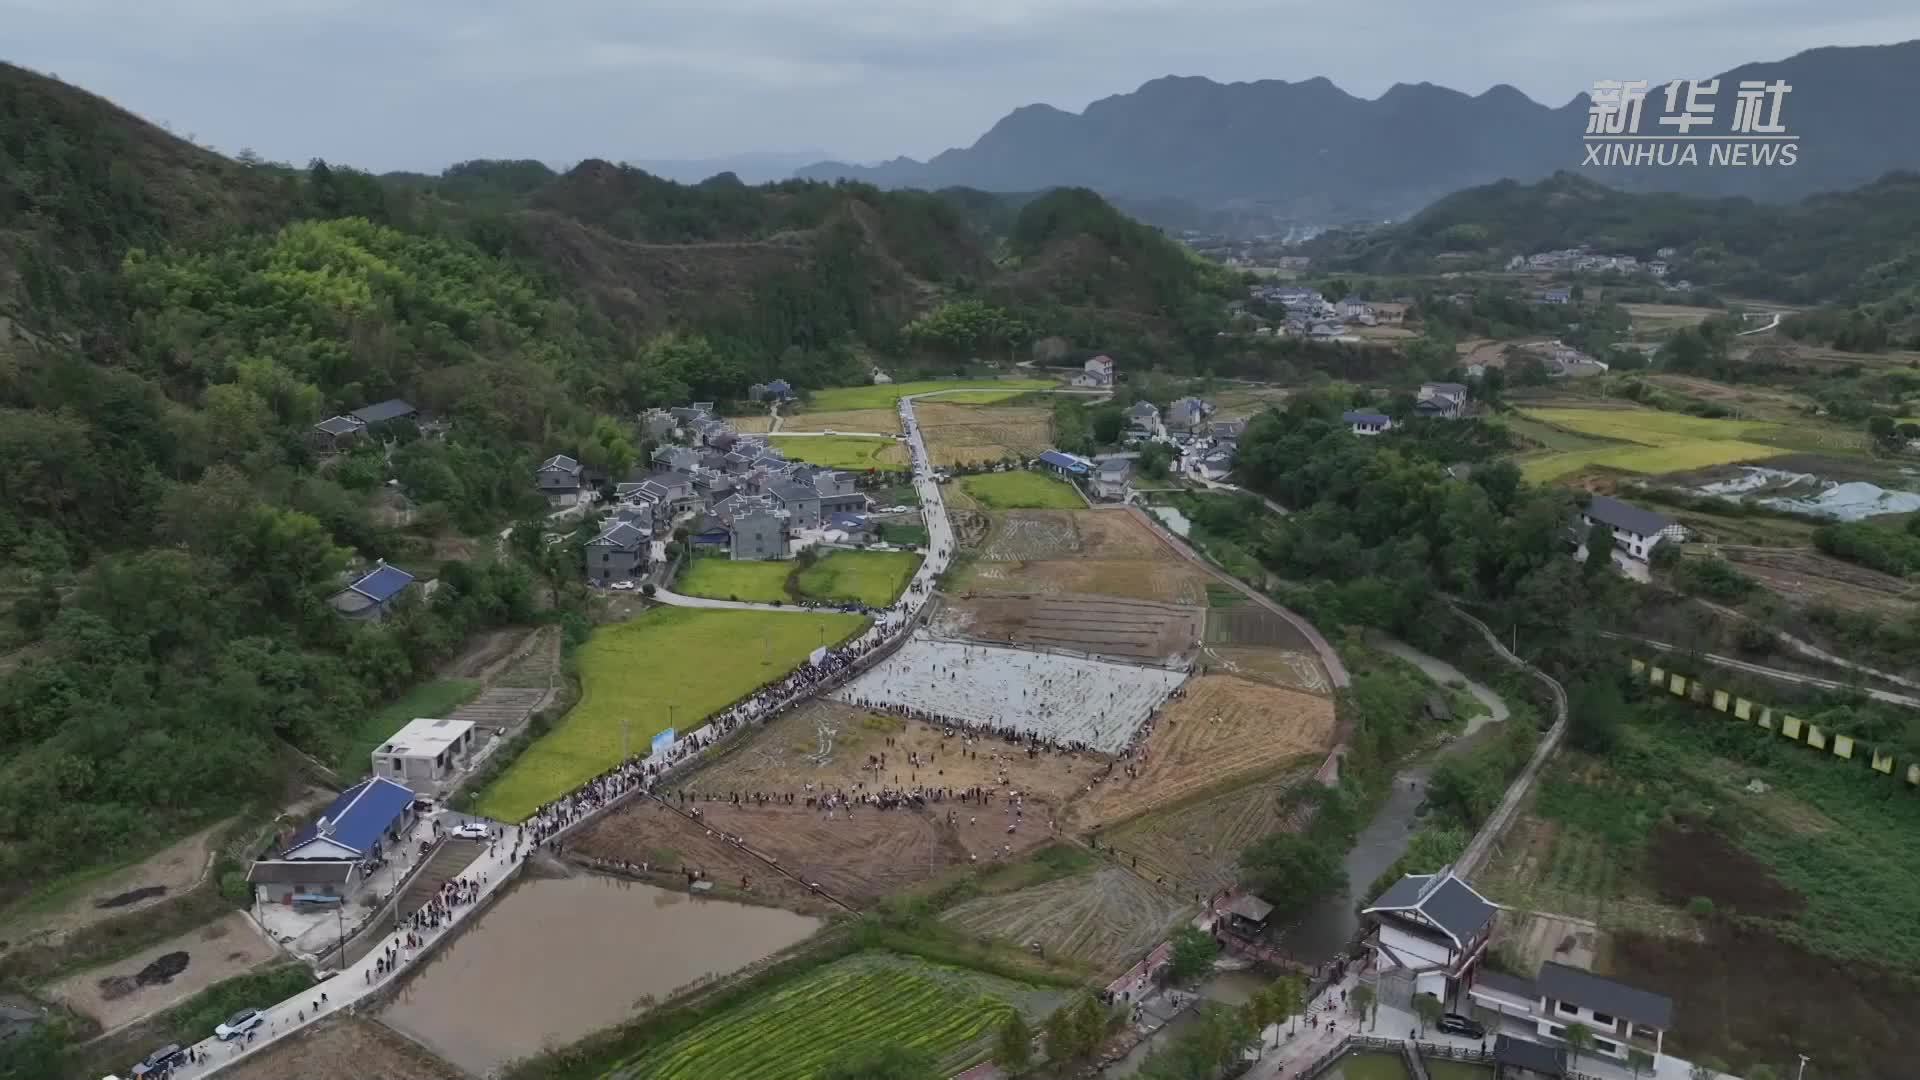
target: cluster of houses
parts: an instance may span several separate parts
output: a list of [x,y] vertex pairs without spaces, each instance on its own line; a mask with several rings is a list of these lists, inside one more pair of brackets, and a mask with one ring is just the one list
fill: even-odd
[[[1348,334],[1348,325],[1366,326],[1395,325],[1404,321],[1408,305],[1405,301],[1376,302],[1349,295],[1337,301],[1328,301],[1318,290],[1290,285],[1261,284],[1248,287],[1251,300],[1281,307],[1285,312],[1285,319],[1276,326],[1256,320],[1255,336],[1289,336],[1336,340]],[[1244,312],[1245,302],[1236,301],[1229,305],[1229,310],[1237,314]]]
[[[1470,389],[1463,384],[1448,382],[1426,382],[1419,388],[1413,410],[1415,416],[1446,420],[1457,419],[1466,415],[1470,407]],[[1394,420],[1383,412],[1372,409],[1350,410],[1342,414],[1342,421],[1355,436],[1377,436],[1393,430]]]
[[[613,485],[612,513],[602,530],[584,546],[588,581],[602,586],[630,581],[645,573],[655,542],[685,523],[695,546],[722,547],[737,561],[788,558],[794,536],[812,530],[825,542],[864,543],[872,539],[868,500],[852,474],[789,460],[763,436],[736,433],[726,421],[712,414],[712,403],[702,402],[669,410],[653,409],[639,419],[644,437],[660,442],[647,466]],[[554,508],[564,508],[597,498],[596,489],[608,482],[568,455],[554,455],[535,469],[535,483]]]
[[1634,255],[1596,253],[1583,246],[1524,255],[1513,255],[1506,265],[1506,271],[1563,272],[1616,272],[1628,274],[1645,273],[1657,278],[1664,278],[1670,269],[1667,261],[1674,249],[1662,248],[1655,259],[1643,262]]
[[[1222,481],[1230,474],[1236,461],[1238,444],[1248,426],[1245,420],[1215,420],[1213,403],[1191,396],[1173,401],[1164,412],[1151,402],[1138,401],[1127,410],[1123,437],[1128,443],[1161,442],[1174,446],[1180,457],[1180,467],[1210,481]],[[1084,483],[1093,498],[1124,501],[1131,495],[1135,464],[1131,456],[1109,456],[1093,460],[1055,449],[1046,451],[1031,463],[1033,467],[1076,483]]]
[[1669,998],[1565,964],[1547,961],[1533,979],[1487,970],[1488,949],[1500,908],[1447,867],[1435,873],[1404,876],[1361,912],[1366,924],[1363,943],[1369,953],[1377,1002],[1410,1013],[1413,996],[1432,994],[1450,1011],[1465,1013],[1477,1006],[1496,1045],[1495,1055],[1509,1075],[1563,1076],[1567,1072],[1569,1028],[1577,1023],[1589,1033],[1584,1051],[1624,1064],[1635,1050],[1651,1059],[1640,1071],[1652,1076],[1659,1068],[1664,1049],[1664,1032],[1673,1027],[1674,1005]]

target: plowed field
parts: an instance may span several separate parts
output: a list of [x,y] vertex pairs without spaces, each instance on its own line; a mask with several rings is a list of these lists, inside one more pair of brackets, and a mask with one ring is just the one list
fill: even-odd
[[1286,791],[1309,776],[1306,768],[1277,779],[1260,781],[1199,798],[1170,809],[1153,811],[1100,836],[1101,848],[1110,847],[1139,872],[1186,897],[1206,896],[1236,882],[1235,866],[1241,852],[1271,832],[1297,827],[1296,808],[1282,800]]
[[1081,593],[1180,604],[1205,604],[1207,575],[1174,555],[1131,514],[1108,511],[1026,511],[994,513],[991,530],[971,547],[978,559],[957,587],[960,591],[1037,593],[1042,594]]
[[943,920],[977,934],[995,936],[1022,946],[1039,942],[1048,957],[1063,955],[1086,963],[1103,972],[1123,969],[1161,940],[1193,910],[1192,904],[1122,868],[1111,867],[998,896],[983,897],[959,905],[943,914]]
[[916,403],[915,415],[934,465],[946,465],[996,462],[1008,457],[1030,458],[1049,448],[1052,439],[1050,408],[943,403],[936,400]]
[[1310,770],[1333,744],[1334,704],[1327,698],[1228,676],[1208,675],[1187,682],[1182,696],[1167,703],[1144,745],[1145,759],[1132,779],[1118,769],[1073,803],[1071,815],[1077,829],[1085,829],[1125,820],[1153,808],[1171,804],[1235,777],[1274,771],[1288,763]]
[[991,642],[1059,647],[1124,658],[1158,660],[1192,650],[1203,629],[1203,608],[1099,596],[978,596],[970,600],[953,600],[942,610],[942,633],[957,633]]

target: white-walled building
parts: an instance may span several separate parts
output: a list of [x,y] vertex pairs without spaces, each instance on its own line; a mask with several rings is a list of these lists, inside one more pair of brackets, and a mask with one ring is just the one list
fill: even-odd
[[1686,530],[1670,517],[1606,496],[1595,494],[1581,514],[1580,521],[1583,528],[1578,540],[1585,543],[1585,531],[1598,522],[1612,529],[1616,549],[1636,559],[1647,560],[1656,545],[1663,540],[1682,541]]
[[414,791],[438,794],[463,772],[475,746],[473,722],[440,718],[416,718],[375,749],[371,754],[372,775],[401,783]]
[[1445,867],[1438,874],[1405,876],[1362,913],[1370,925],[1363,943],[1372,950],[1380,1000],[1404,1007],[1417,994],[1432,994],[1443,1002],[1451,1002],[1470,977],[1485,951],[1498,907]]
[[1392,429],[1393,425],[1391,418],[1382,413],[1371,411],[1349,411],[1342,414],[1342,422],[1347,424],[1353,434],[1361,436],[1372,436],[1382,434]]
[[1651,1054],[1655,1062],[1642,1072],[1650,1076],[1657,1070],[1663,1050],[1664,1032],[1673,1026],[1673,1003],[1669,998],[1556,962],[1547,962],[1534,980],[1489,972],[1478,974],[1469,993],[1475,1004],[1504,1016],[1518,1019],[1532,1026],[1539,1037],[1553,1045],[1564,1045],[1569,1025],[1582,1024],[1591,1036],[1586,1050],[1624,1063],[1633,1048]]

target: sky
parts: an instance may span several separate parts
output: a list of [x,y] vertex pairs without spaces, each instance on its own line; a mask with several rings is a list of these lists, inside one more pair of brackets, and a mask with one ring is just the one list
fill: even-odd
[[1433,82],[1475,94],[1502,82],[1556,107],[1597,80],[1701,76],[1823,45],[1878,44],[1920,38],[1920,3],[1909,0],[1408,0],[634,0],[0,0],[0,59],[55,75],[220,151],[301,163],[316,157],[374,170],[434,171],[472,157],[537,158],[561,167],[591,156],[619,160],[710,157],[749,151],[811,151],[862,162],[968,145],[1011,109],[1039,101],[1072,111],[1169,73],[1226,81],[1328,77],[1350,93],[1373,98],[1396,82]]

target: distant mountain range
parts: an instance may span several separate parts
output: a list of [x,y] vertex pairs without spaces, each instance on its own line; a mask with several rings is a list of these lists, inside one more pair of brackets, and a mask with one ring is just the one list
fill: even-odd
[[[1694,131],[1728,131],[1736,84],[1743,79],[1784,80],[1792,86],[1780,118],[1799,137],[1797,165],[1781,167],[1583,167],[1582,141],[1590,102],[1584,93],[1555,109],[1502,84],[1476,96],[1429,84],[1397,84],[1375,100],[1356,98],[1324,79],[1223,84],[1201,77],[1165,77],[1091,104],[1078,115],[1042,104],[1017,108],[969,147],[950,149],[924,162],[901,157],[872,167],[824,161],[798,170],[800,178],[862,180],[886,187],[971,187],[996,191],[1031,191],[1059,185],[1084,185],[1138,209],[1158,202],[1179,216],[1177,204],[1277,222],[1334,223],[1403,217],[1455,190],[1509,178],[1530,182],[1567,169],[1627,190],[1786,199],[1863,185],[1894,169],[1920,167],[1920,113],[1904,106],[1920,94],[1920,40],[1885,46],[1820,48],[1775,62],[1749,64],[1721,73],[1714,127]],[[1649,93],[1642,133],[1671,132],[1657,123],[1663,88],[1656,83]],[[1670,73],[1622,72],[1623,76],[1659,81]]]

